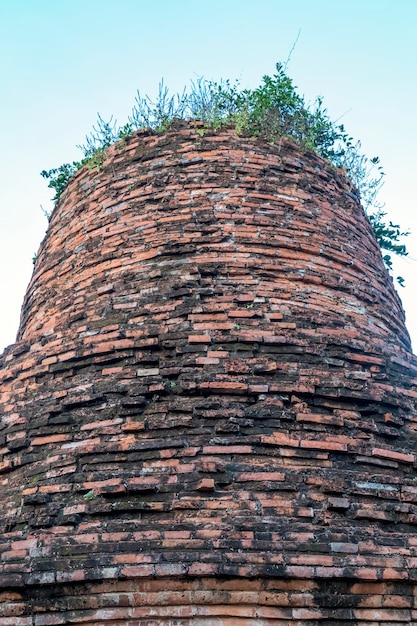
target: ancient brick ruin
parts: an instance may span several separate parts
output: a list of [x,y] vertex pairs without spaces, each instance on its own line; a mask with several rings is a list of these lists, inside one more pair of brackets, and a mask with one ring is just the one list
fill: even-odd
[[0,626],[42,626],[68,624],[80,626],[243,626],[339,624],[374,626],[417,624],[417,488],[416,479],[417,359],[412,354],[401,304],[384,266],[369,223],[345,177],[313,153],[304,154],[287,140],[273,146],[260,140],[239,138],[231,129],[211,134],[187,124],[163,135],[140,133],[111,147],[101,172],[84,167],[71,181],[52,216],[25,299],[17,342],[0,356],[0,481],[2,509],[0,524]]

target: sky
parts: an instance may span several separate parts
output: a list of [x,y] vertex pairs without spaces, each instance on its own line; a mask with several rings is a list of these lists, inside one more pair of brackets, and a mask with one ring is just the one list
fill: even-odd
[[77,144],[83,143],[99,114],[105,119],[116,118],[121,125],[128,120],[137,90],[155,97],[161,78],[174,94],[201,75],[210,80],[239,79],[242,87],[256,88],[264,74],[273,74],[276,62],[285,62],[292,53],[286,70],[308,102],[321,95],[331,118],[340,120],[369,157],[379,156],[385,172],[385,183],[379,195],[391,220],[412,232],[405,241],[410,255],[395,262],[394,273],[404,277],[406,288],[398,287],[415,353],[417,349],[417,203],[414,184],[417,161],[417,36],[417,2],[413,0],[213,0],[207,2],[181,0],[0,0],[0,118],[0,352],[15,340],[22,302],[33,268],[32,261],[48,225],[44,212],[51,211],[53,193],[39,173],[81,157]]

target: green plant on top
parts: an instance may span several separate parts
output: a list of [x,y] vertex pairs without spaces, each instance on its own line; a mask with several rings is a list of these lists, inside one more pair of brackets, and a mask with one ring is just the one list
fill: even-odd
[[77,146],[84,154],[82,160],[63,164],[57,168],[42,171],[40,175],[49,181],[48,187],[54,189],[55,193],[53,200],[57,201],[65,189],[69,181],[82,166],[87,165],[91,169],[101,170],[107,155],[107,149],[113,144],[120,139],[124,140],[134,133],[134,129],[129,122],[122,127],[119,127],[113,117],[107,122],[98,114],[98,120],[91,133],[86,136],[86,144]]
[[312,149],[325,158],[333,162],[342,155],[350,140],[345,132],[343,125],[336,125],[330,120],[321,98],[317,98],[311,110],[306,104],[303,97],[298,94],[291,80],[285,73],[282,64],[276,64],[276,73],[272,76],[264,76],[261,84],[257,89],[239,91],[236,85],[231,86],[228,82],[220,84],[213,84],[211,89],[216,108],[224,113],[225,122],[234,124],[237,134],[260,137],[272,142],[282,137],[291,137],[306,149]]
[[53,189],[56,193],[52,200],[57,201],[65,189],[69,181],[79,169],[78,163],[74,162],[72,164],[66,163],[56,168],[49,170],[44,170],[41,172],[41,176],[49,181],[48,187]]
[[[392,269],[391,253],[401,256],[407,256],[406,246],[399,241],[408,234],[398,225],[385,220],[386,214],[377,199],[384,175],[377,157],[369,159],[362,154],[360,142],[355,143],[345,130],[344,126],[331,120],[321,98],[317,98],[311,106],[297,90],[282,64],[278,63],[272,76],[265,75],[257,89],[240,89],[238,82],[232,83],[228,80],[216,82],[201,78],[191,83],[190,89],[171,96],[163,81],[159,84],[159,92],[155,102],[147,96],[142,97],[138,90],[133,109],[127,123],[120,128],[112,116],[107,123],[99,114],[97,123],[83,145],[78,146],[84,154],[82,159],[41,173],[55,192],[54,201],[58,200],[71,178],[83,165],[100,170],[103,166],[109,146],[119,140],[126,142],[135,131],[147,129],[156,133],[170,131],[176,119],[190,119],[202,122],[204,126],[196,131],[201,137],[209,130],[215,131],[226,126],[232,126],[238,135],[258,137],[270,142],[275,142],[283,137],[293,138],[303,149],[314,151],[338,168],[343,168],[357,189],[380,247],[385,252],[383,259],[388,269]],[[403,284],[403,278],[397,277],[398,283]]]
[[149,96],[142,97],[138,91],[128,124],[132,131],[137,130],[142,130],[148,128],[158,133],[162,133],[170,130],[175,119],[184,119],[187,115],[187,103],[189,97],[185,90],[182,95],[176,94],[169,97],[169,91],[162,80],[159,86],[158,96],[156,101],[152,101]]

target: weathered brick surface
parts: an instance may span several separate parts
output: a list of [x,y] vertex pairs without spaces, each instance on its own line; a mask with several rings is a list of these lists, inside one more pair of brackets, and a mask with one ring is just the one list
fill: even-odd
[[346,179],[313,154],[303,155],[291,142],[274,145],[237,137],[230,130],[202,137],[187,124],[162,136],[139,134],[111,148],[101,172],[82,169],[68,187],[54,213],[26,295],[17,343],[0,356],[0,486],[3,504],[0,532],[0,625],[88,624],[98,626],[294,624],[417,624],[417,487],[416,483],[417,359],[412,355],[400,301],[385,270],[369,225]]

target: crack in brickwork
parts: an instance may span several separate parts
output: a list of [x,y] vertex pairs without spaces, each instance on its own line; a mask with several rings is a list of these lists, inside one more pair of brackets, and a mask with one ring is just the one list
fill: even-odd
[[414,596],[417,583],[417,488],[416,484],[417,360],[412,354],[401,303],[385,269],[370,226],[346,178],[313,153],[303,154],[289,141],[272,146],[259,140],[239,138],[230,130],[201,136],[188,124],[163,135],[140,133],[110,148],[102,171],[81,170],[71,181],[52,216],[25,299],[17,342],[0,356],[0,484],[3,505],[0,532],[0,624],[21,626],[53,624],[219,626],[285,624],[417,624]]

